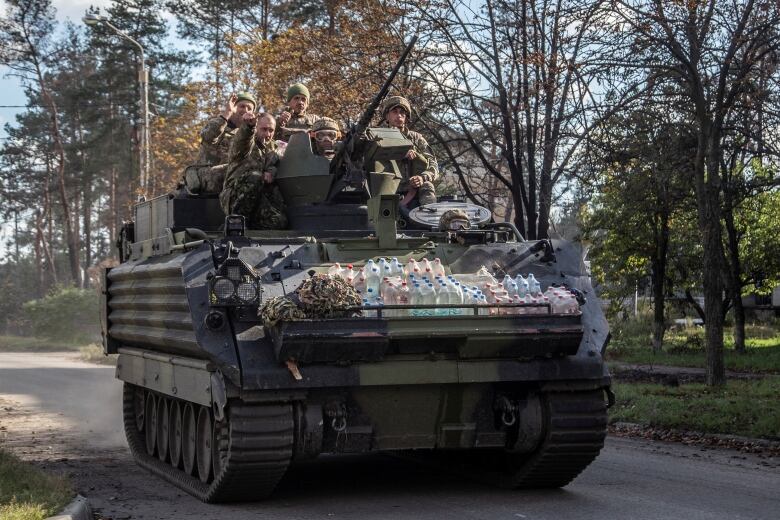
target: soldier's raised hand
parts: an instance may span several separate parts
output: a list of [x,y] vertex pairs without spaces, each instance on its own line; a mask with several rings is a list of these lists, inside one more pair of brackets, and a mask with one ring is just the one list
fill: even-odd
[[289,121],[291,117],[291,113],[286,110],[281,113],[277,119],[279,126],[284,127]]
[[228,100],[224,109],[223,113],[224,119],[228,119],[236,113],[237,107],[236,109],[237,101],[237,94],[232,94]]
[[247,112],[243,114],[242,119],[244,123],[251,127],[254,127],[256,123],[257,119],[257,115],[253,112]]
[[417,156],[417,154],[414,149],[410,149],[405,156],[405,159],[412,160],[416,158]]

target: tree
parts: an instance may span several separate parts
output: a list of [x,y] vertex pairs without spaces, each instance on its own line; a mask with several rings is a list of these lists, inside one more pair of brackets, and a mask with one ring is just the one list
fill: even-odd
[[[565,0],[558,1],[488,0],[477,7],[466,1],[429,2],[410,0],[404,3],[407,22],[421,33],[420,54],[416,62],[416,73],[426,86],[423,97],[428,107],[427,115],[441,126],[454,129],[480,160],[482,169],[501,183],[511,195],[515,216],[515,223],[523,234],[531,239],[547,237],[551,210],[557,187],[577,170],[588,135],[604,118],[615,112],[639,92],[631,85],[619,90],[612,69],[605,64],[605,53],[610,52],[605,34],[608,11],[603,1]],[[469,180],[455,167],[463,184]],[[457,151],[447,150],[446,155],[456,155]]]
[[623,115],[617,115],[600,129],[598,137],[593,139],[594,153],[599,156],[595,163],[605,166],[597,174],[596,189],[598,193],[594,201],[594,210],[587,222],[587,234],[594,243],[591,260],[614,278],[620,278],[622,269],[630,291],[649,270],[652,287],[654,318],[652,345],[655,352],[661,351],[666,326],[665,315],[665,296],[672,292],[670,262],[682,262],[685,256],[670,257],[675,221],[685,220],[691,187],[692,159],[695,154],[695,142],[686,125],[675,119],[674,114],[665,113],[651,103],[642,108]]
[[77,231],[75,231],[65,172],[65,152],[60,124],[59,109],[51,91],[47,71],[48,66],[55,57],[56,49],[52,47],[51,36],[53,29],[53,11],[49,0],[9,0],[6,17],[0,21],[0,39],[7,43],[0,53],[0,62],[14,71],[28,87],[35,90],[46,107],[50,121],[50,132],[53,148],[56,154],[56,168],[59,192],[68,249],[70,272],[72,283],[78,286],[81,282],[81,273],[78,255],[79,248]]
[[707,383],[711,385],[725,385],[725,371],[723,357],[723,311],[724,271],[722,229],[723,215],[721,201],[723,190],[722,164],[725,140],[730,131],[727,124],[739,105],[747,101],[749,82],[766,57],[775,53],[779,42],[777,29],[780,15],[777,3],[766,0],[749,0],[724,3],[711,0],[680,2],[657,0],[615,1],[614,15],[621,21],[624,39],[622,47],[624,54],[615,59],[623,65],[623,70],[639,69],[651,72],[654,79],[668,82],[676,87],[683,100],[676,108],[688,114],[697,140],[694,168],[694,181],[703,255],[707,358]]

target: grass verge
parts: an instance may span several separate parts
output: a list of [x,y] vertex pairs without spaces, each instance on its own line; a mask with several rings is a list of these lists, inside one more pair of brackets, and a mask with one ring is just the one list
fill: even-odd
[[0,448],[0,519],[7,520],[39,520],[58,513],[73,497],[73,492],[70,484],[66,478],[58,476],[50,475],[30,465],[23,462],[13,455]]
[[118,356],[113,354],[106,356],[103,351],[103,347],[98,344],[94,343],[79,348],[80,358],[84,361],[97,364],[110,365],[116,365],[116,363]]
[[62,341],[54,339],[5,335],[0,335],[0,352],[30,352],[75,351],[85,345],[82,343],[75,343]]
[[777,405],[777,397],[780,393],[780,378],[768,378],[759,380],[731,381],[723,388],[711,388],[703,384],[690,384],[673,387],[655,384],[618,383],[612,386],[616,396],[616,405],[610,409],[610,422],[630,422],[654,427],[696,431],[706,433],[730,434],[748,437],[780,440],[780,409]]
[[[607,349],[607,360],[641,364],[649,364],[705,368],[706,358],[704,331],[701,327],[687,327],[682,329],[666,331],[662,352],[653,353],[651,346],[650,332],[642,327],[633,326],[625,327],[618,326],[614,328],[615,337]],[[748,325],[746,329],[746,354],[739,354],[734,349],[733,335],[724,335],[724,358],[726,369],[737,372],[766,373],[780,374],[780,332],[777,327],[764,325]]]

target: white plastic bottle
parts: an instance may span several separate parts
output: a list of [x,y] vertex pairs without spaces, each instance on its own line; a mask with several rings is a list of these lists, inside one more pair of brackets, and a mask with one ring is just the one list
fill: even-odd
[[365,308],[371,305],[370,304],[367,298],[363,298],[363,302],[362,305],[364,309],[363,312],[363,316],[366,317],[375,317],[376,315],[376,311],[374,310],[369,310]]
[[433,264],[433,270],[434,274],[444,277],[446,276],[446,271],[441,259],[437,258],[435,258]]
[[527,280],[529,288],[529,291],[532,296],[537,297],[542,294],[540,284],[536,278],[534,277],[533,273],[529,273]]
[[328,276],[332,278],[336,276],[341,276],[342,274],[342,269],[341,265],[337,262],[336,262],[329,268],[327,272]]
[[490,308],[488,307],[489,303],[485,295],[481,294],[480,296],[479,294],[479,300],[478,304],[480,305],[479,312],[478,310],[479,315],[489,315],[490,313]]
[[[388,281],[384,288],[384,292],[382,293],[381,297],[385,305],[396,305],[397,299],[397,295],[398,291],[396,286],[388,280]],[[389,317],[398,315],[397,310],[393,309],[389,309],[384,311],[384,316]]]
[[423,305],[423,299],[420,284],[415,282],[410,289],[410,304],[412,307],[409,314],[415,317],[421,316],[422,309],[415,308],[419,305]]
[[390,265],[393,276],[397,276],[403,278],[405,275],[405,270],[403,266],[399,261],[397,257],[393,257],[390,263]]
[[[436,305],[449,305],[451,296],[450,295],[450,288],[446,285],[444,281],[440,280],[438,282],[438,289],[436,293],[435,301]],[[445,316],[449,315],[451,309],[445,308],[437,308],[435,314],[438,316]]]
[[[410,299],[411,295],[410,290],[408,284],[404,281],[397,287],[396,298],[396,305],[402,305],[406,306],[410,305]],[[398,309],[395,315],[400,316],[405,316],[409,315],[409,311],[402,309]]]
[[379,270],[375,265],[366,274],[366,290],[373,290],[374,294],[378,295],[379,293],[381,280]]

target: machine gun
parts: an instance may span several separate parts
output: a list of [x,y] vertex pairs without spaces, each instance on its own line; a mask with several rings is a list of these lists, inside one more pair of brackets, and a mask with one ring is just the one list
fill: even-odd
[[395,77],[409,55],[417,40],[417,36],[414,36],[406,47],[395,66],[387,78],[379,91],[374,97],[362,114],[357,123],[352,126],[330,163],[330,173],[337,177],[330,190],[327,198],[329,202],[348,185],[356,187],[367,186],[365,172],[362,166],[356,164],[353,160],[359,143],[364,137],[366,131],[376,111],[386,96]]

